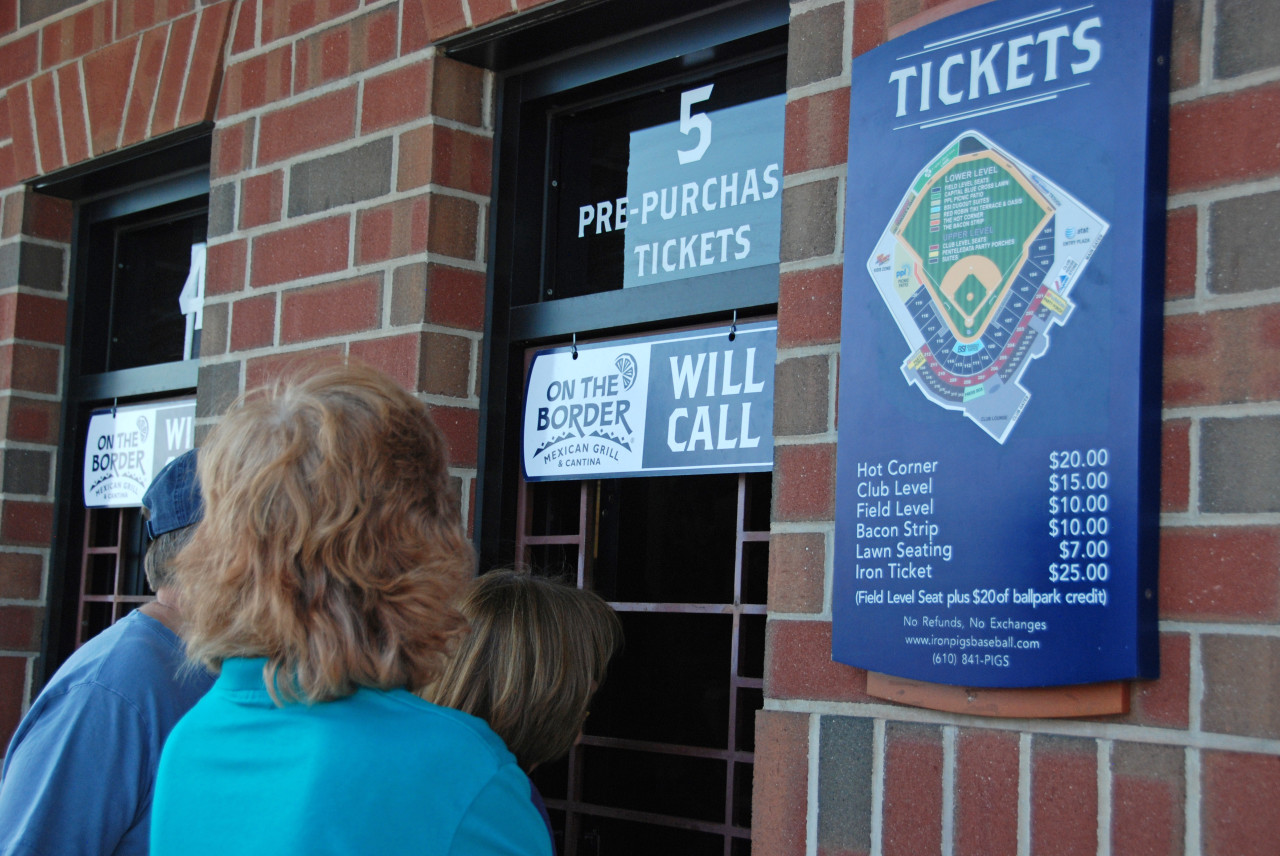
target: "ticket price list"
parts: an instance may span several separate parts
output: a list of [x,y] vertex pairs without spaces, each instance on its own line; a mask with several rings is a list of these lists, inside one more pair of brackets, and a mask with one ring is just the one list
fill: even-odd
[[1056,541],[1056,559],[1049,566],[1049,580],[1053,583],[1106,583],[1110,578],[1109,510],[1110,506],[1108,462],[1109,454],[1106,448],[1054,451],[1049,453],[1049,536]]
[[[953,546],[941,539],[941,528],[933,519],[936,512],[934,479],[938,469],[938,461],[905,461],[894,459],[887,462],[858,463],[855,514],[855,575],[859,581],[918,581],[933,580],[941,562],[951,562]],[[859,604],[898,603],[943,603],[943,594],[922,589],[902,592],[865,588],[857,593]]]

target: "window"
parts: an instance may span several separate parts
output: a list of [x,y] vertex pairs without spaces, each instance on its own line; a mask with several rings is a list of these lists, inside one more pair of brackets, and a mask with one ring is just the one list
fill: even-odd
[[[47,645],[47,674],[79,645],[152,597],[141,563],[147,546],[137,501],[85,503],[86,446],[94,419],[134,412],[188,412],[179,430],[157,423],[147,439],[154,445],[166,440],[190,446],[193,435],[205,237],[207,232],[209,140],[206,132],[197,137],[50,179],[40,190],[75,200],[77,223],[70,288],[72,315],[67,361],[64,442],[58,480],[59,505],[54,566],[66,569],[51,580],[52,625]],[[148,467],[148,477],[165,461],[158,454]]]
[[[762,200],[780,209],[787,4],[752,0],[691,13],[686,3],[589,3],[568,22],[557,9],[520,16],[528,27],[445,46],[452,56],[499,70],[498,166],[490,238],[491,313],[487,323],[478,530],[482,569],[511,565],[573,579],[605,596],[622,618],[627,642],[596,699],[583,739],[565,761],[536,770],[562,854],[749,853],[755,712],[762,706],[771,474],[751,473],[524,482],[519,455],[523,386],[529,358],[539,346],[634,335],[673,328],[769,317],[777,310],[777,225],[752,225],[762,253],[730,260],[729,225],[710,219]],[[638,151],[661,134],[667,154],[700,148],[708,126],[720,142],[693,180],[646,168]],[[732,143],[736,117],[748,116],[776,145],[776,156],[762,159],[761,148]],[[662,220],[673,232],[643,232]],[[581,44],[565,43],[566,33],[581,33]]]

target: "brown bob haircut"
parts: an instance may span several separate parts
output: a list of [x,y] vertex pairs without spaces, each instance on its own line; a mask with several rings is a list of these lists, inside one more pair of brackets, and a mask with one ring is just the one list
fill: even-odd
[[620,620],[600,596],[548,578],[512,571],[494,571],[477,578],[459,606],[472,627],[438,681],[423,693],[428,700],[483,718],[502,739],[526,772],[566,754],[583,729],[592,697],[605,677],[608,662],[623,641]]
[[450,604],[473,571],[473,552],[463,532],[448,480],[445,441],[422,404],[385,375],[369,367],[327,364],[309,374],[248,392],[236,401],[209,435],[199,454],[198,470],[207,509],[189,546],[177,557],[189,656],[217,670],[224,658],[266,657],[266,683],[278,700],[326,701],[348,695],[359,687],[417,689],[434,680],[466,622]]

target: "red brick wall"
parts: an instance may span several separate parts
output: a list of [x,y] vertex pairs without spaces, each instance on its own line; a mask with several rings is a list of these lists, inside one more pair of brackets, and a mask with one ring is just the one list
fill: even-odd
[[[1279,826],[1274,802],[1280,777],[1280,374],[1280,269],[1272,227],[1280,216],[1280,6],[1223,0],[1175,0],[1172,57],[1160,583],[1162,678],[1129,684],[1130,714],[1084,721],[981,720],[899,706],[866,696],[866,673],[830,661],[830,601],[833,461],[842,250],[840,244],[850,59],[906,28],[975,4],[975,0],[838,0],[794,5],[790,41],[777,392],[774,537],[771,567],[765,718],[757,740],[770,739],[777,717],[812,722],[804,785],[756,769],[756,829],[770,829],[808,817],[806,852],[822,854],[889,853],[1273,853]],[[767,835],[756,853],[799,853],[796,844]],[[873,728],[854,753],[842,732],[865,721]]]
[[[866,695],[866,674],[830,661],[830,585],[849,62],[919,16],[946,14],[977,0],[807,0],[793,5],[790,41],[777,382],[778,416],[765,711],[758,720],[754,850],[761,854],[950,853],[1273,853],[1280,782],[1280,487],[1280,261],[1273,232],[1280,212],[1280,6],[1243,0],[1174,0],[1168,235],[1160,599],[1162,678],[1130,685],[1131,714],[1088,721],[981,720],[897,706]],[[207,306],[199,394],[201,419],[208,426],[234,394],[317,352],[349,355],[382,366],[428,401],[448,435],[463,508],[474,494],[493,113],[489,75],[441,57],[429,47],[435,39],[527,10],[528,0],[169,0],[79,3],[29,22],[18,0],[0,0],[0,405],[4,478],[0,519],[0,733],[6,733],[26,703],[44,609],[55,458],[69,210],[16,187],[16,182],[208,118],[215,120]],[[61,122],[36,106],[61,104]]]

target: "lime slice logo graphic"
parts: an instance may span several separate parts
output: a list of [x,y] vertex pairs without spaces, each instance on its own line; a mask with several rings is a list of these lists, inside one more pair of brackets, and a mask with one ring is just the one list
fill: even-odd
[[637,369],[637,364],[635,359],[630,353],[623,353],[615,359],[614,364],[621,376],[623,381],[624,391],[630,389],[633,385],[636,379]]

